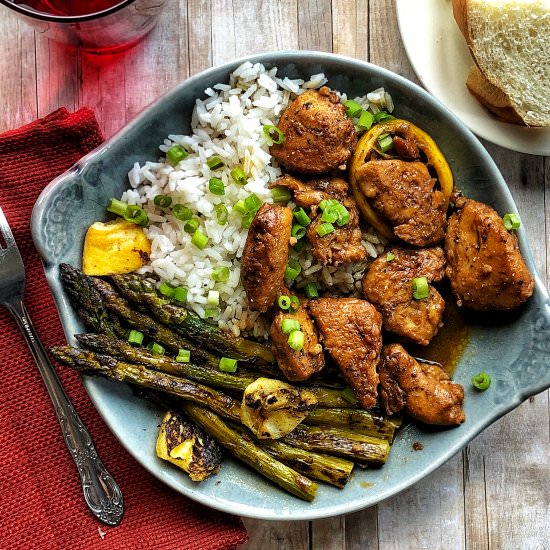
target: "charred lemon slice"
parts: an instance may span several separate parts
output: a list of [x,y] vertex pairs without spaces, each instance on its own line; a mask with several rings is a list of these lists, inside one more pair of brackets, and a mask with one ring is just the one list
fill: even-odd
[[387,158],[400,158],[400,153],[391,147],[392,140],[397,137],[406,140],[417,148],[419,155],[418,159],[424,163],[437,180],[440,188],[448,204],[453,187],[453,178],[451,170],[444,156],[432,138],[425,132],[410,122],[402,119],[395,119],[375,125],[363,135],[359,141],[350,168],[350,181],[353,194],[359,209],[365,220],[387,239],[395,239],[393,228],[372,206],[367,197],[361,192],[357,175],[359,168],[374,158],[382,159]]

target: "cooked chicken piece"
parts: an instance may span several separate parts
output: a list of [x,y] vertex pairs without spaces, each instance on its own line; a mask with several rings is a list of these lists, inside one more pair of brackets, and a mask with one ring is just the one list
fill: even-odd
[[382,315],[384,328],[413,342],[427,346],[439,329],[445,305],[444,300],[435,288],[429,285],[429,295],[422,299],[414,299],[412,279],[426,277],[428,283],[441,280],[444,274],[445,258],[443,249],[439,247],[427,248],[418,250],[395,247],[375,260],[369,267],[362,280],[363,294],[377,309]]
[[318,205],[322,200],[329,199],[335,199],[341,202],[345,200],[349,195],[349,185],[344,179],[336,177],[307,180],[303,181],[288,175],[284,175],[273,183],[270,187],[281,186],[285,187],[293,191],[293,200],[297,206],[308,208]]
[[[302,305],[296,313],[280,312],[276,314],[271,325],[270,331],[273,353],[281,370],[289,381],[304,381],[324,367],[324,356],[322,347],[319,341],[317,330],[302,300]],[[283,334],[282,325],[284,318],[299,321],[300,329],[305,335],[304,347],[299,351],[292,349],[288,343],[289,334]]]
[[534,281],[521,255],[516,235],[506,229],[502,220],[494,209],[482,203],[459,196],[455,202],[458,209],[449,219],[445,243],[448,264],[446,271],[451,283],[451,288],[459,305],[476,310],[509,310],[517,307],[531,296],[534,290]]
[[364,260],[367,256],[367,252],[361,241],[362,236],[359,224],[359,213],[352,198],[348,198],[341,202],[347,209],[350,215],[348,223],[340,227],[334,223],[334,232],[321,236],[317,233],[317,229],[323,222],[321,218],[321,213],[314,219],[307,229],[307,237],[312,246],[312,253],[315,260],[324,265],[332,265],[336,266],[348,263]]
[[340,101],[337,95],[325,86],[318,91],[309,90],[298,96],[282,114],[278,126],[285,136],[281,145],[274,144],[271,148],[271,153],[280,164],[290,171],[307,174],[323,174],[339,168],[344,170],[354,150],[357,142],[356,132],[353,124],[346,114],[346,108]]
[[271,306],[277,297],[283,285],[284,274],[288,260],[288,251],[293,215],[291,209],[287,207],[272,205],[266,203],[260,207],[250,226],[243,252],[241,264],[242,282],[247,295],[250,308],[257,311],[264,312]]
[[379,367],[380,385],[380,395],[383,406],[388,414],[394,414],[404,410],[413,418],[423,423],[444,426],[460,425],[465,419],[463,408],[464,391],[462,386],[453,382],[442,368],[436,365],[418,362],[399,344],[391,344],[384,347]]
[[345,379],[353,389],[358,400],[362,407],[367,408],[372,407],[376,404],[378,379],[376,368],[380,355],[382,344],[381,330],[382,322],[381,316],[371,304],[364,300],[353,298],[321,298],[310,301],[309,308],[320,330],[324,347],[330,354],[339,367]]
[[438,188],[435,180],[430,174],[425,164],[419,161],[409,162],[397,159],[371,160],[360,167],[357,171],[357,183],[363,194],[370,199],[371,206],[392,225],[395,235],[409,244],[416,246],[428,246],[436,244],[443,239],[446,216],[447,202],[444,195]]

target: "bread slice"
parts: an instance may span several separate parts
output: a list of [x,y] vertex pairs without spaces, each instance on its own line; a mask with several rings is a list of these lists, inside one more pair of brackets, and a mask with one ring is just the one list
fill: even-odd
[[467,86],[474,96],[491,111],[504,120],[530,126],[550,126],[550,0],[453,0],[453,13],[459,27],[467,42],[477,69],[471,70],[468,79]]

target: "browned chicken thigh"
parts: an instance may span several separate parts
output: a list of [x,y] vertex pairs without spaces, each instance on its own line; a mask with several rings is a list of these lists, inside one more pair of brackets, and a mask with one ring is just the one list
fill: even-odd
[[369,267],[362,280],[363,294],[382,314],[384,328],[413,342],[427,346],[440,327],[445,304],[443,299],[437,290],[430,285],[428,297],[421,299],[414,299],[412,282],[414,278],[426,277],[428,283],[441,280],[444,276],[445,258],[443,249],[439,247],[420,249],[407,249],[394,247],[375,260]]
[[521,255],[516,235],[506,229],[501,218],[494,209],[480,202],[457,196],[454,201],[458,209],[449,219],[445,243],[448,264],[446,271],[451,283],[451,288],[459,305],[476,310],[509,310],[517,307],[532,295],[534,288],[534,281]]
[[383,406],[388,414],[394,414],[404,410],[413,418],[426,424],[445,426],[460,425],[465,419],[463,408],[464,391],[462,386],[453,382],[442,368],[436,365],[418,362],[399,344],[391,344],[384,347],[379,367],[380,385],[380,395]]
[[284,282],[284,274],[288,260],[288,251],[293,215],[291,209],[287,207],[272,205],[266,203],[260,207],[250,226],[243,252],[241,264],[241,275],[243,284],[249,303],[250,308],[257,311],[264,312],[271,306],[279,294]]
[[[302,304],[296,313],[278,312],[272,321],[270,332],[273,352],[279,366],[289,381],[304,381],[324,367],[324,356],[322,347],[319,341],[317,330],[302,300]],[[283,333],[282,326],[284,318],[298,321],[305,338],[303,348],[299,351],[292,349],[288,343],[288,334]]]
[[309,309],[316,322],[322,336],[324,347],[330,354],[339,367],[345,379],[353,389],[358,400],[362,407],[367,408],[372,407],[376,404],[377,396],[378,375],[376,369],[382,345],[381,330],[382,321],[380,315],[372,305],[366,301],[354,298],[320,298],[309,302]]
[[430,174],[425,164],[419,161],[409,162],[397,159],[378,159],[367,162],[358,169],[356,174],[358,186],[364,195],[369,199],[372,206],[393,228],[394,234],[403,241],[415,246],[428,246],[436,244],[443,239],[446,217],[447,201],[443,193],[437,188],[436,181]]
[[335,93],[325,86],[318,90],[309,90],[298,96],[282,114],[278,126],[285,136],[281,145],[275,144],[271,147],[271,153],[278,162],[289,171],[307,174],[322,174],[337,169],[344,169],[354,150],[357,142],[355,127],[350,119],[346,115],[346,108]]
[[290,189],[293,193],[293,200],[297,206],[307,208],[316,206],[323,200],[332,198],[341,201],[345,200],[349,195],[349,184],[344,179],[336,177],[312,179],[303,181],[290,175],[284,175],[269,186],[271,187],[282,186]]

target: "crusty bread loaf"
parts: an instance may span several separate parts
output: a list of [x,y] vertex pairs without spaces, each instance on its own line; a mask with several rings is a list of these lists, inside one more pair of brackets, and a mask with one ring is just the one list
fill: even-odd
[[459,27],[467,42],[477,68],[472,69],[468,77],[467,86],[474,96],[492,112],[504,120],[530,126],[550,126],[550,0],[453,0],[453,13]]

